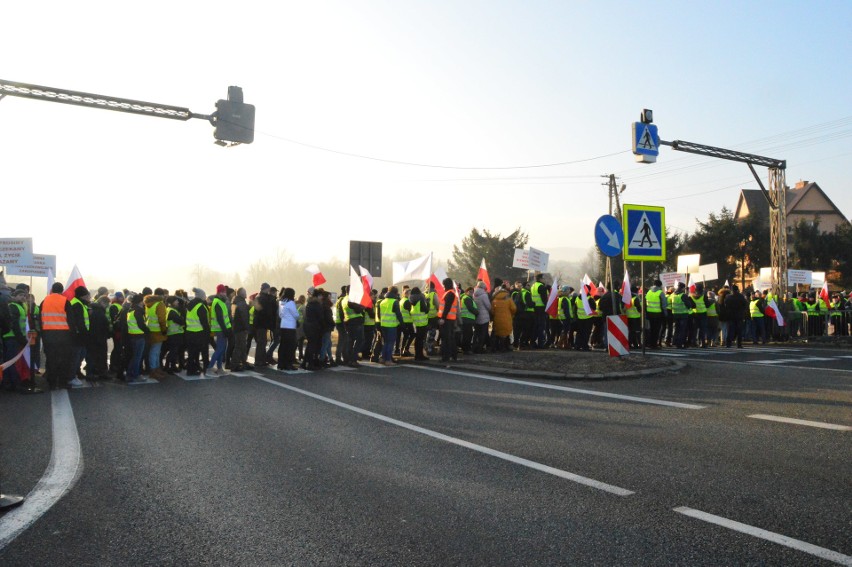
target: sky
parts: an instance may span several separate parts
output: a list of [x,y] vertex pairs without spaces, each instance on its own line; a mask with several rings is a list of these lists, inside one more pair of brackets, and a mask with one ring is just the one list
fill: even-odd
[[[7,96],[0,101],[0,159],[5,200],[0,237],[33,237],[35,254],[57,254],[60,282],[78,265],[91,288],[104,279],[123,287],[193,287],[188,275],[196,264],[225,273],[244,273],[251,263],[282,251],[307,264],[347,258],[350,240],[382,241],[386,256],[407,250],[446,259],[473,227],[506,236],[519,227],[529,235],[529,244],[560,259],[581,261],[594,242],[594,220],[610,211],[604,176],[614,173],[625,187],[621,202],[666,207],[667,231],[690,232],[712,212],[735,208],[740,188],[759,188],[746,165],[662,149],[656,164],[636,164],[631,151],[631,126],[643,108],[651,108],[662,140],[684,140],[787,160],[786,181],[791,187],[800,179],[817,182],[846,216],[852,215],[849,167],[852,150],[851,2],[629,2],[409,0],[234,2],[48,2],[14,2],[0,8],[0,79],[184,107],[202,115],[211,113],[230,85],[242,86],[246,102],[256,105],[255,143],[226,149],[213,144],[213,127],[203,120],[175,121]],[[767,169],[757,168],[766,186]]]

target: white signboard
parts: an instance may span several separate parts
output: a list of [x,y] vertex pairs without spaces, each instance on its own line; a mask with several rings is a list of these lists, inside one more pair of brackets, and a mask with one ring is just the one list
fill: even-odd
[[812,272],[812,278],[811,287],[816,288],[820,288],[824,285],[825,281],[825,272]]
[[700,258],[700,254],[695,254],[693,255],[682,255],[678,256],[677,265],[677,272],[682,273],[699,273]]
[[660,274],[660,280],[664,288],[672,287],[676,287],[677,283],[681,282],[686,284],[686,280],[684,274],[676,272],[666,272]]
[[697,275],[696,280],[707,281],[712,281],[718,279],[718,272],[717,263],[712,263],[714,264],[710,264],[699,266],[698,277]]
[[531,247],[529,250],[515,249],[512,267],[541,272],[546,272],[549,265],[549,254]]
[[32,238],[0,238],[0,266],[15,266],[20,265],[25,266],[29,266],[33,264],[33,247]]
[[529,257],[529,263],[530,267],[529,269],[541,272],[546,272],[549,265],[549,254],[534,248],[530,246]]
[[522,269],[529,270],[529,252],[523,249],[515,249],[512,267]]
[[788,285],[811,285],[813,278],[813,272],[809,270],[788,270]]
[[51,270],[54,275],[56,274],[56,255],[33,254],[33,258],[32,265],[10,265],[5,272],[9,275],[14,275],[40,277],[48,277],[48,270]]

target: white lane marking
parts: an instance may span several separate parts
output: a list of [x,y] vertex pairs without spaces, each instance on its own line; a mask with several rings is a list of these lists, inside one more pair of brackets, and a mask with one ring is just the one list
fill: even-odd
[[553,390],[610,398],[641,403],[651,404],[686,409],[692,409],[696,410],[705,409],[706,406],[640,397],[631,396],[591,390],[573,388],[549,384],[525,381],[498,377],[473,373],[421,366],[419,369],[477,378],[487,380]]
[[754,414],[747,417],[751,418],[793,424],[815,427],[841,431],[847,431],[852,430],[852,427],[848,426],[813,421],[791,418],[761,414]]
[[795,362],[818,361],[831,361],[836,359],[832,357],[817,357],[813,356],[815,357],[807,357],[795,359]]
[[52,434],[53,442],[51,458],[45,473],[20,506],[8,512],[0,518],[0,551],[43,515],[76,484],[83,471],[83,459],[76,425],[67,390],[58,390],[51,393],[52,417]]
[[783,364],[794,361],[794,359],[772,359],[770,360],[753,360],[748,362],[754,364]]
[[253,372],[255,378],[268,383],[315,399],[369,417],[440,440],[546,473],[619,496],[629,496],[635,492],[620,487],[608,484],[536,462],[456,438],[383,415],[275,381]]
[[675,512],[727,528],[807,553],[826,560],[852,567],[852,556],[847,555],[773,532],[687,507],[674,508]]
[[[783,369],[817,370],[820,372],[829,372],[852,373],[852,369],[821,367],[789,365],[785,365]],[[717,360],[701,360],[693,359],[696,363],[719,364],[746,365],[765,366],[762,364],[756,364],[752,361],[739,361]],[[785,362],[797,362],[801,359],[789,359]]]

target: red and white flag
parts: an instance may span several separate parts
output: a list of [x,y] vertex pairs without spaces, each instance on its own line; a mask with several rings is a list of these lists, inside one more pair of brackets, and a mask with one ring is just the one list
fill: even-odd
[[86,285],[77,265],[75,263],[72,272],[66,285],[63,294],[70,302],[75,296],[75,290],[79,287],[83,287]]
[[554,318],[558,317],[558,307],[559,303],[558,298],[558,280],[554,280],[550,293],[549,292],[547,303],[545,307],[545,312]]
[[598,289],[586,273],[584,277],[581,284],[589,286],[589,293],[593,296],[598,294]]
[[769,302],[765,310],[765,314],[770,317],[775,318],[778,325],[784,327],[784,319],[773,297]]
[[350,267],[350,287],[348,297],[350,302],[358,303],[366,308],[372,307],[373,303],[371,294],[373,279],[370,273],[365,267],[359,266],[357,270],[354,267]]
[[691,274],[689,276],[689,280],[688,287],[689,293],[694,294],[696,291],[696,283]]
[[478,272],[477,279],[482,281],[485,283],[487,292],[491,292],[491,284],[489,275],[487,269],[485,259],[483,258]]
[[583,306],[586,315],[591,316],[594,312],[589,305],[588,298],[588,294],[587,296],[586,289],[587,285],[595,285],[593,284],[587,284],[581,280],[581,302]]
[[824,301],[826,305],[830,305],[830,296],[827,282],[824,282],[820,292],[819,297]]
[[632,302],[632,296],[630,284],[629,275],[625,269],[624,277],[621,288],[622,303],[628,306],[630,306]]
[[312,275],[312,287],[318,287],[327,282],[326,278],[325,278],[317,264],[313,264],[306,267],[306,271]]
[[445,290],[442,283],[444,279],[448,277],[446,272],[443,268],[439,267],[432,274],[427,281],[435,284],[435,289],[439,296],[443,296]]

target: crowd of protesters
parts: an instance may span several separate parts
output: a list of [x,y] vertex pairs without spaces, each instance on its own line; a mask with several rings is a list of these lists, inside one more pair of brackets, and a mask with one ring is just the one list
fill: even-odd
[[[782,301],[767,291],[740,292],[736,285],[708,291],[700,283],[689,289],[682,283],[664,290],[659,279],[646,292],[633,285],[627,299],[618,292],[589,284],[578,291],[569,286],[551,287],[539,273],[533,280],[509,282],[496,278],[493,289],[484,280],[467,287],[448,278],[441,282],[429,281],[423,289],[406,285],[371,290],[369,297],[350,301],[348,285],[336,293],[312,286],[299,296],[292,287],[275,288],[264,282],[256,294],[219,284],[212,295],[197,287],[190,291],[145,288],[140,292],[98,290],[94,296],[82,285],[68,295],[58,282],[39,306],[26,285],[0,286],[0,329],[3,335],[3,362],[12,360],[28,344],[32,345],[29,366],[33,375],[41,370],[41,346],[44,350],[46,378],[50,389],[83,386],[82,380],[118,379],[131,383],[177,374],[199,377],[272,366],[280,370],[315,370],[338,365],[359,366],[363,360],[390,366],[401,359],[455,361],[461,355],[551,348],[584,351],[606,348],[605,317],[619,314],[627,316],[630,348],[642,348],[642,320],[645,320],[644,346],[650,349],[729,347],[817,336],[824,334],[849,335],[852,322],[850,298],[845,292],[833,294],[828,301],[811,291]],[[38,391],[26,369],[17,364],[5,368],[3,386],[25,392]]]

